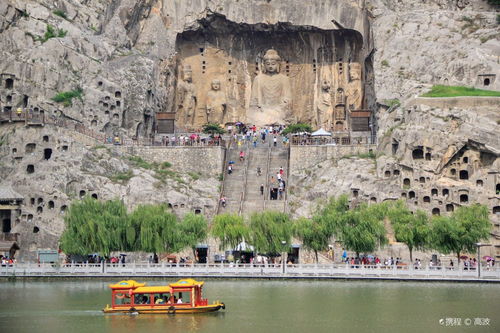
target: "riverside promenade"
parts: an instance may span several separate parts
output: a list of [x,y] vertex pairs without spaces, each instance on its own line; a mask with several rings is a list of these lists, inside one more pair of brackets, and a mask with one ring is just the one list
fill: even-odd
[[336,264],[261,265],[249,264],[214,263],[206,264],[175,264],[163,263],[157,264],[132,262],[124,264],[95,263],[78,263],[58,265],[54,264],[18,263],[11,266],[0,266],[0,278],[21,278],[32,277],[41,278],[50,277],[57,278],[61,277],[68,278],[125,278],[132,277],[136,278],[183,277],[210,278],[235,278],[284,279],[356,279],[426,281],[481,282],[495,282],[500,283],[500,267],[481,267],[480,271],[461,267],[435,267],[391,266],[379,266]]

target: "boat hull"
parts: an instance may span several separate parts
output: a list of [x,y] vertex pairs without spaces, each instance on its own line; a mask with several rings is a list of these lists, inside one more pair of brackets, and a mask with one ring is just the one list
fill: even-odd
[[108,307],[102,310],[105,313],[128,313],[151,314],[184,314],[201,313],[214,312],[225,308],[224,303],[211,304],[213,305],[192,307],[178,306],[153,306],[155,307],[147,306],[140,306],[127,308],[123,307],[117,308],[112,308]]

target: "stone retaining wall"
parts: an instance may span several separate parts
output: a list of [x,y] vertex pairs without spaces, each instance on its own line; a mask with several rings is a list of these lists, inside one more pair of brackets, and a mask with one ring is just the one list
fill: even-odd
[[500,97],[492,97],[472,96],[468,97],[464,96],[462,97],[418,97],[408,103],[409,106],[422,104],[427,105],[431,107],[441,108],[441,109],[458,107],[456,108],[466,108],[483,106],[490,107],[500,107]]
[[297,170],[309,168],[329,159],[337,159],[345,156],[362,154],[366,154],[371,151],[375,153],[376,149],[376,145],[324,145],[320,146],[291,146],[290,151],[290,172],[292,173]]
[[218,176],[223,170],[223,165],[225,149],[221,146],[183,147],[161,147],[139,146],[122,146],[123,151],[130,154],[139,156],[149,162],[158,162],[156,163],[168,162],[172,164],[171,169],[177,171],[198,172],[205,175]]

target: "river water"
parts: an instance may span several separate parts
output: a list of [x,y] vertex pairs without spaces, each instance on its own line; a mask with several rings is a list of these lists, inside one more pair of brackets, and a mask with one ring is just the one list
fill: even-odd
[[[209,280],[205,281],[204,293],[210,302],[219,299],[226,303],[226,309],[216,313],[176,315],[130,315],[104,314],[100,311],[110,300],[109,283],[118,281],[84,280],[23,281],[12,282],[0,281],[0,332],[73,332],[141,332],[145,333],[162,332],[335,332],[468,332],[500,332],[500,284],[424,283],[367,281]],[[162,284],[162,280],[150,280],[147,285]],[[163,284],[175,281],[163,280]]]

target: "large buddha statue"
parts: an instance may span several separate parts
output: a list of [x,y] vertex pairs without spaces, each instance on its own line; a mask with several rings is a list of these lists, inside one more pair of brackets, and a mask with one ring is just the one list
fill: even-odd
[[250,109],[247,115],[247,119],[248,123],[260,126],[271,124],[285,124],[285,121],[289,115],[291,106],[291,87],[289,78],[285,75],[281,74],[279,64],[281,59],[277,52],[271,49],[266,52],[263,58],[264,71],[256,76],[253,83],[251,92]]

